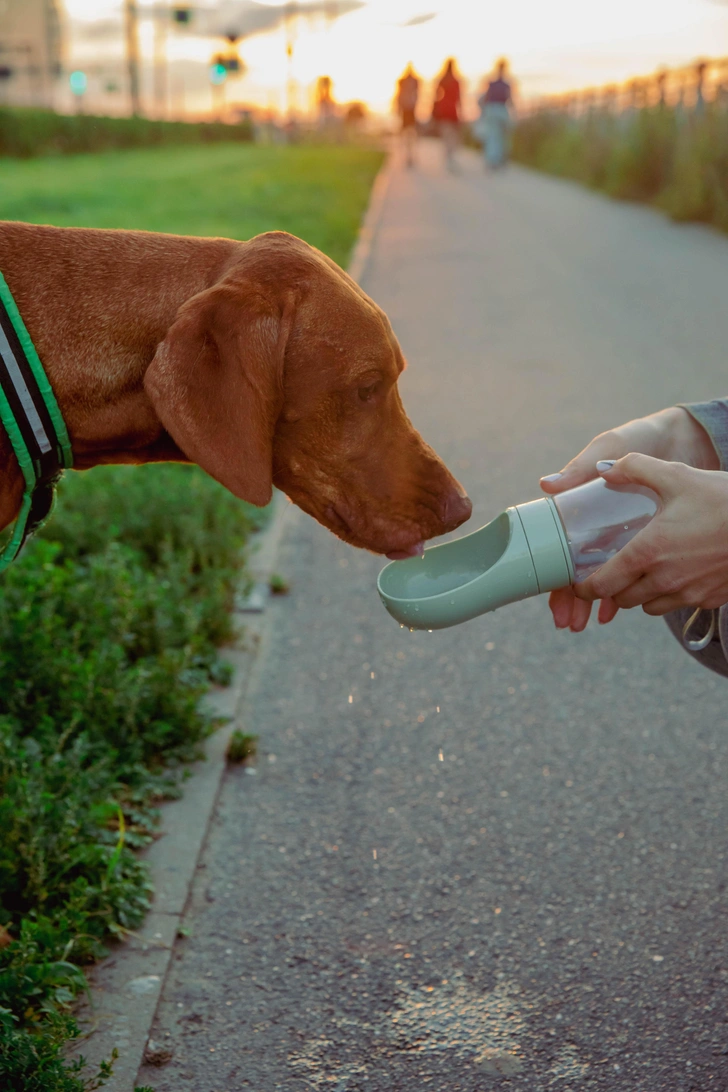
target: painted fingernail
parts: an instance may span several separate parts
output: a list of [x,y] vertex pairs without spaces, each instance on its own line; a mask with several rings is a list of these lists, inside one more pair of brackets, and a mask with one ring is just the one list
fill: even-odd
[[542,476],[540,480],[547,482],[553,482],[559,480],[563,476],[562,472],[546,475]]
[[614,465],[616,460],[601,460],[596,463],[596,468],[599,473],[603,473],[611,469]]

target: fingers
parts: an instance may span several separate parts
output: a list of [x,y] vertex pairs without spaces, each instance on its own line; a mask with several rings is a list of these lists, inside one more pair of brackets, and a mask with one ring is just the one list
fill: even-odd
[[567,587],[551,592],[549,598],[549,606],[552,612],[555,626],[559,629],[564,629],[569,628],[571,621],[572,608],[574,597],[571,587]]
[[[650,488],[660,496],[663,501],[667,501],[684,489],[685,483],[685,473],[689,468],[681,463],[669,462],[636,452],[631,452],[607,466],[603,461],[598,468],[599,475],[611,485],[637,484]],[[607,465],[612,460],[606,460]]]
[[557,474],[546,475],[540,479],[541,488],[547,493],[553,495],[582,484],[597,477],[596,462],[606,459],[615,460],[628,453],[624,441],[613,432],[606,432],[598,436],[589,444]]
[[575,633],[582,632],[587,626],[590,616],[592,607],[591,603],[586,603],[580,599],[574,598],[570,628],[571,632]]
[[648,602],[643,603],[642,608],[645,613],[651,616],[660,617],[668,613],[686,606],[683,597],[678,595],[662,595]]
[[[645,573],[646,566],[641,544],[634,538],[609,561],[584,581],[573,586],[574,594],[580,599],[590,602],[597,600],[614,599],[618,607],[625,606],[620,597],[620,593],[623,593],[643,577]],[[638,605],[631,602],[631,606]]]
[[573,632],[582,632],[587,625],[591,611],[591,603],[580,600],[575,597],[571,586],[551,592],[549,599],[549,604],[557,629],[569,629]]
[[666,588],[664,574],[658,571],[643,576],[614,596],[613,600],[619,609],[629,609],[640,606],[667,594],[673,596],[675,588]]
[[598,616],[598,622],[603,625],[612,621],[620,609],[612,598],[607,598],[601,601],[599,605]]

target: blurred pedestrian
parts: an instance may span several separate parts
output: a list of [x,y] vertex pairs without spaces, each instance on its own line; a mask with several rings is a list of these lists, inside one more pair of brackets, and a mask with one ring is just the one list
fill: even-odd
[[337,108],[333,96],[333,82],[330,76],[322,76],[317,79],[316,90],[316,95],[318,111],[318,127],[325,135],[332,135],[337,133]]
[[414,163],[414,150],[417,138],[417,127],[416,110],[419,96],[420,82],[414,71],[411,62],[399,80],[396,99],[397,109],[401,119],[401,127],[402,141],[405,151],[407,167],[412,167]]
[[432,116],[444,145],[446,167],[451,172],[456,172],[455,152],[459,139],[461,94],[460,83],[455,74],[455,62],[452,58],[447,61],[437,85],[433,107]]
[[480,96],[478,103],[481,112],[478,124],[478,130],[483,143],[485,162],[488,167],[495,169],[505,166],[508,160],[511,123],[511,112],[512,94],[511,87],[506,78],[508,67],[506,60],[502,59],[497,64],[495,78],[490,81],[484,93]]

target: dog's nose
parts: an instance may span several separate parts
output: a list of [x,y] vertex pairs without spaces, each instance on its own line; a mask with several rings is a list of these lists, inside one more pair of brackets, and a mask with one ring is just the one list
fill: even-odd
[[451,488],[445,496],[442,505],[442,518],[446,531],[452,531],[470,518],[472,511],[472,504],[468,496],[456,488]]

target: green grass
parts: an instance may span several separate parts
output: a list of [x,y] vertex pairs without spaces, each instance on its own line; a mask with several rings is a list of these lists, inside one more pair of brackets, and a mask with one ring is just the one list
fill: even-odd
[[342,264],[347,262],[382,154],[375,149],[350,146],[263,146],[231,144],[176,148],[172,147],[28,161],[0,160],[0,218],[58,225],[121,228],[246,239],[261,232],[280,229],[300,236]]
[[598,110],[578,119],[556,112],[545,112],[524,119],[516,128],[513,144],[513,158],[527,165],[563,177],[574,179],[616,198],[644,202],[660,207],[676,220],[703,222],[728,232],[728,111],[721,105],[711,104],[698,114],[661,106],[641,109],[619,118]]
[[[41,533],[0,580],[0,1089],[4,1092],[85,1092],[104,1080],[108,1067],[88,1077],[84,1067],[64,1061],[65,1046],[79,1034],[72,1015],[72,1001],[85,986],[82,966],[101,955],[108,937],[122,937],[139,924],[151,900],[148,875],[134,853],[153,836],[159,801],[179,792],[185,761],[194,756],[213,725],[199,711],[199,698],[212,682],[226,679],[215,649],[230,636],[230,605],[234,588],[244,577],[241,551],[258,515],[193,466],[103,467],[63,479],[55,512]],[[209,145],[0,162],[0,217],[55,224],[135,228],[244,238],[272,228],[289,229],[344,263],[352,247],[381,156],[377,151],[347,147],[260,148],[243,145]],[[253,753],[254,739],[238,734],[230,759]]]

